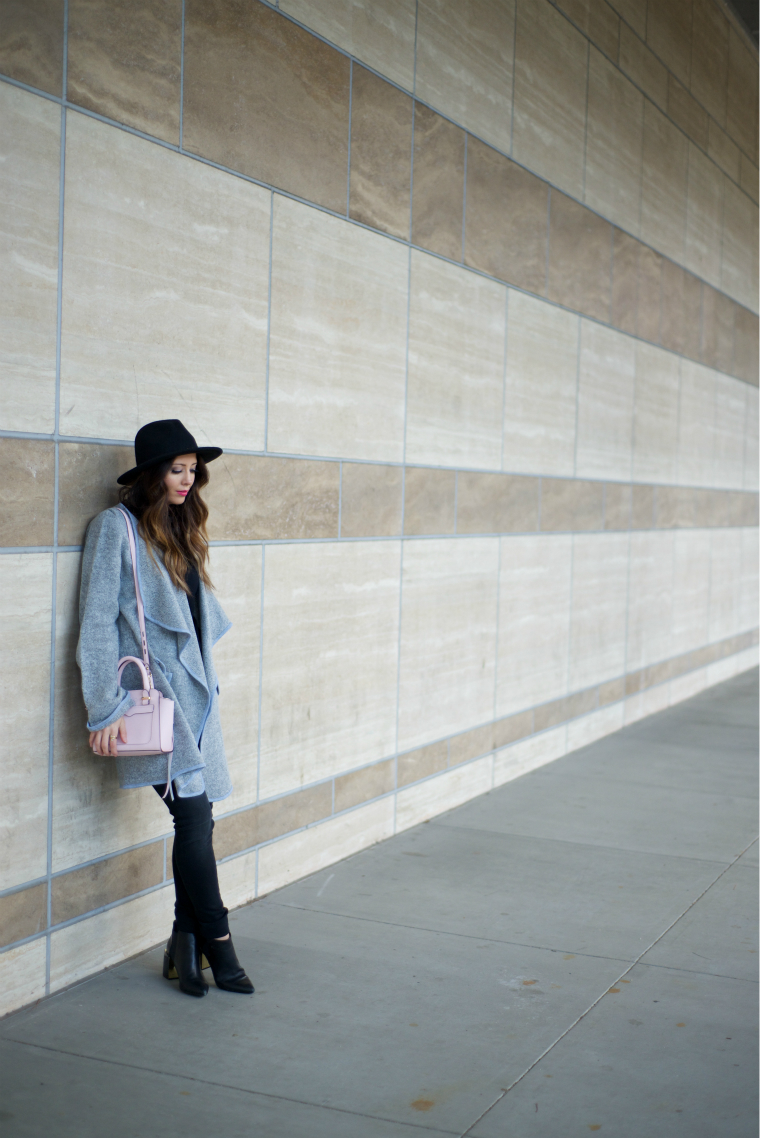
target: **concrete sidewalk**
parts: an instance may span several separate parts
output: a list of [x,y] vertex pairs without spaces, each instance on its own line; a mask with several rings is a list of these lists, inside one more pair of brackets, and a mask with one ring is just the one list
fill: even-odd
[[420,1138],[424,1133],[489,1138],[576,1138],[597,1131],[615,1138],[757,1138],[756,1079],[757,671],[752,671],[234,913],[233,937],[258,989],[250,1000],[212,989],[201,1002],[183,996],[160,976],[161,951],[155,949],[0,1023],[0,1133],[6,1138],[207,1138]]

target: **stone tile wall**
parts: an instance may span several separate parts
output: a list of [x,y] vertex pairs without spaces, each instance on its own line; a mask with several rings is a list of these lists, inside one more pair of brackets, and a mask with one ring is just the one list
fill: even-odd
[[2,293],[0,297],[0,472],[7,496],[0,520],[0,622],[5,649],[0,699],[4,738],[0,914],[3,1011],[28,1002],[160,940],[171,916],[171,841],[165,808],[149,791],[120,793],[109,764],[88,752],[75,655],[80,548],[89,519],[115,501],[115,476],[131,464],[131,437],[145,420],[179,415],[200,439],[226,448],[210,475],[212,577],[234,629],[217,647],[222,716],[235,791],[217,807],[217,852],[226,903],[240,905],[757,663],[757,55],[716,0],[505,0],[330,0],[263,2],[176,0],[69,0],[66,36],[62,0],[10,4],[0,39]]

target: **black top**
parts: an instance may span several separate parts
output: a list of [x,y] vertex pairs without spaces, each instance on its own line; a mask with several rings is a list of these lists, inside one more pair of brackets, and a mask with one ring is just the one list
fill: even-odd
[[201,622],[199,601],[200,585],[200,580],[198,572],[194,566],[188,566],[185,577],[185,581],[189,590],[188,601],[199,647],[202,654]]

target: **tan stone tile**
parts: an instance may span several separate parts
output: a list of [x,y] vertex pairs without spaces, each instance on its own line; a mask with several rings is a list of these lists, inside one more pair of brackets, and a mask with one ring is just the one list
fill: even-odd
[[423,784],[406,788],[398,792],[396,810],[396,829],[397,833],[423,822],[492,789],[493,769],[493,758],[489,755],[474,762],[454,768]]
[[396,536],[401,534],[403,469],[396,466],[380,466],[372,464],[360,464],[344,463],[342,467],[341,511],[341,537]]
[[349,214],[352,218],[396,236],[408,238],[410,229],[411,150],[413,107],[412,99],[379,77],[357,65],[353,69],[352,88]]
[[580,199],[583,191],[583,158],[586,112],[587,63],[588,46],[586,38],[554,8],[540,0],[521,0],[517,12],[515,58],[513,145],[512,154],[515,159],[555,185]]
[[266,552],[263,633],[261,712],[260,796],[270,797],[384,758],[395,751],[398,660],[400,546],[395,541],[270,546]]
[[498,539],[492,538],[409,540],[404,546],[398,729],[399,751],[419,747],[431,739],[452,735],[493,719],[497,597]]
[[57,924],[70,920],[85,913],[144,890],[158,884],[163,880],[164,868],[164,842],[155,842],[53,878],[51,886],[52,923]]
[[624,73],[663,110],[667,104],[667,69],[645,44],[642,39],[622,22],[620,30],[619,65]]
[[625,332],[636,335],[637,321],[638,266],[640,242],[618,229],[613,229],[613,238],[611,312],[611,323]]
[[585,203],[634,235],[638,233],[640,220],[640,190],[643,123],[643,96],[619,70],[599,52],[591,47],[589,62],[588,123],[586,145]]
[[566,727],[564,726],[542,733],[538,737],[524,739],[497,752],[494,756],[494,786],[499,786],[524,774],[548,764],[566,753]]
[[716,121],[724,126],[725,122],[727,88],[729,21],[724,11],[710,0],[693,0],[691,69],[690,84],[691,93]]
[[676,482],[679,422],[679,358],[657,347],[638,341],[635,348],[636,368],[634,412],[633,479],[639,482],[671,483]]
[[758,151],[758,64],[757,52],[752,50],[743,37],[734,27],[729,27],[729,51],[726,126],[727,132],[756,164]]
[[179,144],[181,63],[182,3],[178,0],[121,0],[105,6],[94,0],[68,0],[68,49],[67,96],[70,101],[174,144]]
[[534,709],[535,732],[542,731],[583,715],[595,709],[597,705],[597,688],[593,687],[581,692],[577,692]]
[[683,262],[687,191],[688,156],[689,143],[685,136],[651,103],[645,100],[642,173],[641,238],[675,261]]
[[709,122],[708,143],[708,154],[734,181],[738,181],[740,168],[740,152],[737,146],[721,128],[715,120],[711,118]]
[[306,0],[280,0],[279,7],[302,23],[404,88],[411,91],[414,80],[415,16],[416,8],[415,0]]
[[270,195],[256,186],[78,113],[68,117],[61,376],[61,430],[63,434],[129,439],[144,422],[179,415],[200,442],[244,449],[263,449],[270,213]]
[[407,467],[405,474],[404,503],[404,534],[451,534],[455,533],[456,474],[452,471],[434,470],[422,468]]
[[751,198],[757,204],[758,202],[758,169],[756,165],[748,159],[744,153],[740,153],[740,186]]
[[0,152],[0,265],[4,287],[0,291],[0,361],[4,380],[0,389],[0,427],[6,430],[52,432],[55,425],[55,391],[61,111],[57,105],[5,83],[0,85],[0,112],[4,124]]
[[452,737],[449,741],[449,766],[451,767],[478,757],[494,750],[494,726],[492,722],[485,725]]
[[420,103],[415,103],[411,241],[415,244],[460,262],[463,255],[463,231],[465,132]]
[[405,368],[409,251],[401,244],[275,194],[273,236],[269,384],[268,450],[399,462],[403,456]]
[[578,477],[604,478],[626,481],[631,478],[635,342],[620,333],[588,321],[581,321],[576,472]]
[[647,0],[613,0],[612,6],[639,36],[645,37],[646,31]]
[[348,149],[350,62],[346,57],[263,4],[245,4],[237,0],[189,0],[185,20],[183,147],[232,169],[344,214],[345,210]]
[[43,937],[0,955],[0,1015],[5,1015],[23,1006],[39,1000],[45,995],[47,946],[46,938]]
[[644,681],[644,669],[628,673],[625,677],[625,694],[628,696],[639,693],[643,689]]
[[568,686],[571,691],[578,691],[621,675],[624,670],[625,635],[629,534],[604,533],[575,535],[573,539],[572,596],[570,627],[570,656]]
[[666,4],[648,5],[646,34],[647,42],[654,52],[662,59],[666,66],[680,78],[682,82],[688,85],[690,81],[691,55],[692,0],[671,0]]
[[87,525],[101,511],[117,504],[119,487],[116,478],[134,465],[134,452],[131,447],[78,443],[60,443],[59,451],[58,545],[79,545],[83,543]]
[[461,125],[505,151],[509,151],[511,142],[512,78],[515,2],[510,0],[497,4],[484,0],[421,0],[418,7],[415,94]]
[[701,149],[706,150],[708,142],[708,114],[703,108],[671,72],[668,77],[668,115]]
[[632,492],[631,530],[650,530],[655,527],[656,517],[656,508],[655,501],[658,488],[639,484],[633,484]]
[[689,142],[688,197],[686,211],[685,263],[688,268],[714,285],[720,285],[721,244],[725,180],[716,169],[714,163],[693,144]]
[[337,813],[386,794],[393,790],[395,784],[394,759],[389,759],[384,761],[340,777],[335,779],[335,791],[334,808]]
[[211,540],[237,540],[338,537],[338,521],[340,468],[338,463],[226,454],[210,468],[210,482],[203,495],[210,509],[209,533]]
[[625,680],[621,677],[599,685],[598,690],[598,702],[600,707],[616,702],[624,698],[625,692]]
[[605,486],[604,509],[604,529],[609,530],[621,530],[626,531],[631,528],[632,496],[632,489],[631,485],[624,483],[607,482]]
[[588,37],[594,45],[615,61],[617,61],[619,33],[619,19],[613,8],[603,0],[559,0],[558,6]]
[[733,357],[736,308],[730,299],[705,284],[703,288],[702,305],[702,346],[701,361],[708,366],[725,371],[731,371],[733,366]]
[[553,191],[551,195],[548,279],[547,295],[552,300],[608,322],[610,318],[612,242],[612,226],[605,220],[563,194]]
[[0,439],[0,477],[5,487],[5,502],[0,522],[0,546],[11,547],[52,545],[53,541],[54,484],[55,464],[54,444],[43,441],[4,437]]
[[2,674],[0,678],[0,712],[2,716],[4,749],[3,774],[4,791],[0,808],[0,839],[4,853],[0,869],[0,890],[45,875],[47,852],[47,761],[49,737],[50,647],[52,600],[52,556],[48,554],[8,554],[0,558],[0,634],[3,643]]
[[501,285],[415,250],[412,254],[409,318],[406,441],[407,462],[495,469],[501,465],[506,309],[506,289]]
[[514,714],[498,720],[493,724],[494,738],[494,748],[503,747],[533,734],[533,711],[529,710]]
[[0,32],[0,72],[11,78],[58,96],[62,94],[64,21],[64,0],[9,0],[3,7],[3,26]]
[[214,840],[215,855],[219,859],[224,858],[317,822],[331,815],[333,791],[332,782],[326,782],[236,813],[220,817],[215,821]]
[[758,317],[747,309],[737,305],[735,313],[735,336],[733,369],[736,376],[747,382],[758,386]]
[[688,487],[662,487],[657,487],[655,501],[655,521],[657,529],[678,529],[693,528],[698,524],[696,514],[696,491]]
[[588,482],[572,479],[555,479],[541,478],[541,532],[562,531],[566,532],[596,530],[603,529],[603,514],[604,482]]
[[311,874],[391,836],[394,831],[394,800],[389,797],[362,807],[272,843],[258,852],[258,894],[262,896],[301,877]]
[[436,743],[398,756],[397,763],[397,783],[399,787],[407,785],[446,769],[448,762],[448,740]]
[[577,391],[577,366],[579,321],[576,315],[516,291],[510,291],[508,297],[507,356],[505,385],[504,436],[503,467],[512,471],[573,475],[575,456],[575,410]]
[[660,338],[662,291],[662,269],[664,258],[647,246],[640,244],[637,304],[637,336],[658,344]]
[[539,527],[539,479],[505,474],[485,474],[463,471],[458,473],[457,488],[457,534],[486,533],[535,532]]
[[35,935],[47,928],[47,883],[42,883],[0,896],[0,947]]
[[724,189],[724,202],[721,271],[721,289],[746,307],[757,307],[757,259],[756,254],[758,219],[758,209],[754,202],[734,184],[726,179]]
[[475,138],[469,137],[467,149],[467,172],[465,264],[535,293],[543,294],[545,289],[548,224],[548,188],[547,184]]
[[694,360],[699,360],[701,356],[702,344],[702,299],[703,285],[699,278],[687,272],[684,278],[684,329],[683,350],[685,355]]
[[496,734],[496,745],[503,745],[518,737],[532,729],[532,722],[518,718],[524,709],[566,695],[567,681],[572,539],[569,535],[538,535],[502,539],[500,568],[496,715],[517,717],[515,724],[509,729],[509,720]]

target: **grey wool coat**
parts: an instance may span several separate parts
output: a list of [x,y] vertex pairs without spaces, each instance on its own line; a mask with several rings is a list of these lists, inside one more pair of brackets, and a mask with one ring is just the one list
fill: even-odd
[[[138,535],[136,519],[127,511],[136,539],[139,578],[144,606],[149,656],[155,687],[166,697],[175,701],[172,779],[200,770],[208,797],[213,802],[227,797],[232,789],[224,751],[218,704],[218,683],[212,657],[212,647],[232,625],[214,596],[201,582],[199,597],[202,648],[200,652],[186,593],[172,583],[159,552],[151,558],[144,540]],[[90,731],[100,730],[117,720],[132,703],[127,691],[143,687],[140,673],[133,664],[124,669],[121,688],[117,683],[117,660],[128,654],[142,659],[137,609],[126,522],[117,506],[96,515],[88,528],[84,545],[80,597],[80,635],[77,652]],[[121,788],[130,788],[166,782],[169,757],[161,756],[115,758]]]

